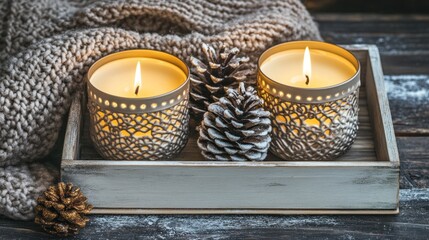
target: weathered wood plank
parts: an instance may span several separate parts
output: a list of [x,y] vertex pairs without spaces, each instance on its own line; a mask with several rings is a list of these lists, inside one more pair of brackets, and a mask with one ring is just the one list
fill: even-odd
[[[410,22],[415,25],[408,25],[408,29],[409,28],[414,26],[418,28],[420,23],[422,26],[428,26],[424,23],[429,22],[429,16],[425,14],[385,14],[363,13],[314,13],[313,16],[318,21],[322,21],[334,24],[346,24],[354,22],[362,23],[356,27],[365,33],[370,31],[365,24],[366,22],[375,23],[386,22],[387,25],[394,30],[396,29],[392,25],[393,23],[400,24],[406,24]],[[363,30],[368,29],[367,32]]]
[[[400,196],[401,200],[400,204],[401,212],[396,216],[371,215],[357,216],[276,216],[264,215],[254,216],[232,215],[174,215],[91,215],[89,224],[75,239],[134,239],[138,238],[145,239],[277,239],[281,238],[292,239],[411,239],[426,239],[429,228],[429,189],[400,190]],[[44,239],[52,237],[43,233],[40,227],[31,222],[16,221],[0,218],[0,239],[20,238],[25,239]]]
[[423,54],[395,55],[387,56],[382,53],[381,56],[382,61],[383,69],[386,75],[391,75],[414,74],[420,74],[429,75],[429,68],[426,66],[429,66],[429,54]]
[[366,78],[367,82],[366,90],[367,90],[368,111],[370,112],[371,116],[372,125],[376,128],[374,132],[376,155],[377,153],[377,159],[382,160],[387,159],[393,162],[399,166],[399,158],[390,110],[386,92],[384,85],[383,71],[382,71],[379,52],[376,46],[370,46],[368,53],[369,60],[367,64],[367,74]]
[[330,42],[340,43],[357,44],[373,44],[377,46],[382,54],[382,57],[386,56],[395,55],[408,56],[410,57],[414,55],[429,55],[429,44],[426,43],[429,41],[429,33],[382,33],[378,32],[374,33],[348,33],[328,32],[324,32],[323,35],[325,41]]
[[124,209],[94,208],[91,213],[96,215],[103,214],[115,214],[130,215],[141,214],[150,215],[154,214],[163,215],[180,215],[184,214],[207,215],[212,215],[216,214],[225,215],[296,215],[394,215],[399,213],[399,208],[390,210],[352,210],[346,210],[314,209],[304,210],[300,209],[296,210],[282,209],[236,209],[232,210],[228,209],[134,209]]
[[428,149],[429,143],[429,137],[398,137],[398,146],[400,146],[401,168],[401,180],[402,184],[401,187],[406,188],[416,187],[419,188],[429,188],[429,153]]
[[361,43],[376,44],[380,50],[383,68],[385,75],[386,85],[396,134],[402,136],[429,135],[429,43],[429,17],[421,15],[388,15],[348,14],[323,14],[315,16],[320,26],[321,32],[327,41],[346,44]]
[[383,66],[384,73],[387,75],[410,74],[429,74],[429,46],[427,43],[429,40],[429,21],[426,16],[418,15],[372,15],[362,14],[358,15],[348,14],[340,15],[342,14],[322,14],[315,17],[319,25],[322,35],[326,41],[333,42],[339,44],[376,44],[380,50]]
[[[279,163],[274,165],[269,164],[223,164],[193,163],[189,166],[173,164],[169,165],[162,163],[135,163],[125,162],[107,166],[105,161],[81,161],[84,165],[75,164],[62,167],[62,181],[72,182],[80,186],[83,192],[92,200],[95,207],[106,208],[138,208],[225,209],[396,209],[398,203],[396,198],[399,178],[398,170],[389,166],[383,167],[359,166],[323,167],[299,166],[293,167]],[[294,196],[290,197],[291,192]]]
[[81,127],[82,119],[81,121],[82,113],[82,105],[80,104],[81,98],[81,94],[77,93],[74,98],[71,105],[69,112],[69,117],[67,123],[66,131],[64,141],[65,146],[69,146],[67,148],[63,148],[62,159],[65,160],[69,160],[76,159],[78,155],[79,149]]
[[381,67],[380,56],[376,46],[372,45],[368,52],[368,58],[369,58],[366,77],[367,83],[366,89],[367,91],[367,101],[371,104],[368,104],[368,111],[372,114],[370,119],[374,128],[375,147],[378,160],[388,159],[395,162],[395,164],[399,165],[399,156],[396,144],[395,134],[393,128],[392,119],[384,83],[383,72]]
[[[327,21],[321,20],[316,17],[316,21],[319,25],[320,32],[323,34],[327,34],[336,33],[341,35],[349,33],[352,37],[363,36],[368,36],[385,35],[394,37],[397,36],[422,37],[429,33],[427,25],[429,21],[412,21],[414,20],[406,21],[352,21],[348,22],[341,19],[339,19],[336,21]],[[349,28],[346,26],[350,26]]]
[[428,23],[429,25],[429,19],[428,15],[420,15],[412,14],[408,15],[392,14],[343,14],[339,13],[331,14],[324,13],[322,14],[314,14],[314,18],[319,24],[319,28],[322,33],[327,32],[344,32],[363,33],[363,34],[375,32],[386,33],[429,33]]
[[425,136],[429,135],[429,75],[396,75],[392,76],[385,76],[385,81],[389,99],[396,134],[400,136],[425,135]]

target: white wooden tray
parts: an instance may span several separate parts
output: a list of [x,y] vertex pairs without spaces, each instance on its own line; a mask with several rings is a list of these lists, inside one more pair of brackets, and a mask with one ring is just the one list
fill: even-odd
[[84,193],[95,207],[93,213],[132,214],[394,214],[398,213],[399,169],[399,159],[389,106],[386,94],[378,49],[371,45],[348,45],[347,48],[355,53],[362,65],[362,84],[360,96],[359,128],[358,137],[351,150],[341,158],[333,161],[280,161],[271,155],[263,162],[232,162],[204,161],[196,144],[196,133],[192,131],[189,142],[183,152],[173,160],[165,161],[118,161],[104,160],[96,153],[89,138],[87,110],[79,97],[75,98],[71,106],[63,152],[61,168],[61,180],[79,185]]

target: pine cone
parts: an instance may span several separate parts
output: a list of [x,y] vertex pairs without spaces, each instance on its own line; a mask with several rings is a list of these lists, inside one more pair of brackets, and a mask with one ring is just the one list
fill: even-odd
[[203,115],[207,110],[208,105],[219,100],[221,97],[225,96],[226,90],[231,87],[236,88],[239,82],[246,82],[250,81],[248,77],[252,72],[248,65],[249,59],[248,57],[236,57],[240,50],[237,48],[233,48],[229,50],[223,45],[217,53],[212,46],[203,43],[202,47],[204,59],[200,60],[194,57],[191,57],[192,70],[191,81],[191,107],[193,115],[198,119],[201,119]]
[[244,83],[240,83],[238,89],[228,89],[226,97],[220,98],[218,102],[209,105],[208,110],[205,114],[199,131],[200,135],[198,141],[198,145],[202,152],[202,155],[208,160],[231,160],[235,161],[258,160],[263,160],[266,158],[268,149],[271,141],[269,134],[272,130],[268,112],[263,110],[263,102],[257,95],[255,90],[251,87],[245,88]]
[[35,208],[35,223],[40,224],[46,232],[59,236],[68,236],[77,234],[80,228],[84,228],[89,219],[84,216],[92,210],[92,205],[86,203],[87,199],[82,193],[79,188],[75,187],[70,183],[65,184],[61,182],[56,185],[49,187],[42,196],[37,199],[38,204]]

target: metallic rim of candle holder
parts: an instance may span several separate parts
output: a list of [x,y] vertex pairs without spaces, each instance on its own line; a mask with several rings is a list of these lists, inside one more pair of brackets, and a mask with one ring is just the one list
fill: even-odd
[[[179,153],[187,143],[189,128],[189,87],[190,71],[186,64],[178,58],[170,54],[161,51],[144,49],[135,49],[114,53],[101,58],[93,64],[86,75],[88,99],[88,108],[90,115],[90,136],[98,152],[106,159],[125,160],[150,160],[167,159]],[[159,96],[144,98],[127,98],[116,96],[100,91],[89,81],[92,75],[98,68],[111,61],[131,57],[146,57],[166,61],[178,67],[185,72],[187,78],[178,88]]]
[[[170,54],[161,51],[145,49],[137,49],[133,50],[128,50],[115,53],[105,56],[94,63],[90,68],[87,74],[88,96],[98,102],[103,109],[109,110],[114,112],[119,111],[123,113],[131,113],[154,112],[166,109],[176,105],[178,103],[189,94],[189,69],[185,63],[180,59]],[[158,96],[142,98],[126,98],[109,94],[101,91],[94,86],[89,80],[93,73],[100,67],[109,62],[125,58],[138,57],[143,57],[154,58],[155,55],[157,59],[168,62],[178,67],[186,73],[187,73],[187,79],[177,88],[167,93]]]
[[[260,57],[258,63],[258,94],[264,101],[265,108],[270,111],[273,130],[270,151],[284,160],[331,160],[342,155],[349,150],[357,135],[358,125],[360,74],[360,64],[351,52],[335,45],[322,42],[308,41],[298,41],[279,44],[265,51]],[[266,76],[259,67],[272,54],[290,49],[303,49],[307,46],[311,49],[317,49],[331,52],[345,58],[355,66],[356,74],[346,81],[338,85],[322,88],[309,89],[287,86],[274,81]],[[317,124],[309,124],[308,119]]]
[[[258,61],[258,82],[264,89],[264,90],[281,99],[292,102],[303,103],[324,103],[340,99],[350,94],[360,87],[360,63],[352,53],[345,49],[335,45],[323,42],[313,41],[293,41],[280,44],[272,47],[265,51],[260,57]],[[357,68],[356,73],[348,80],[342,83],[332,86],[321,88],[301,88],[284,85],[272,80],[267,76],[263,72],[260,68],[261,64],[270,56],[276,53],[292,49],[304,49],[308,46],[312,50],[324,50],[338,55],[345,58]]]

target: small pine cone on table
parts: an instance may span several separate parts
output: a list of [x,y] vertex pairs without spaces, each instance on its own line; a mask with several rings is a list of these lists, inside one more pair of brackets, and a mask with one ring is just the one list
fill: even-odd
[[45,231],[51,234],[64,237],[74,235],[78,233],[80,229],[85,227],[89,219],[84,216],[92,210],[92,205],[87,203],[87,199],[77,187],[73,186],[73,184],[60,182],[56,185],[49,187],[42,196],[37,199],[38,204],[35,208],[35,223],[40,224]]
[[257,95],[255,90],[251,87],[245,88],[244,83],[241,83],[237,89],[228,89],[226,96],[221,98],[216,102],[208,106],[208,110],[205,114],[199,130],[200,135],[198,141],[198,145],[202,152],[202,155],[208,160],[244,161],[249,160],[265,160],[271,142],[270,133],[272,129],[269,117],[269,112],[263,109],[263,102]]
[[217,101],[224,96],[228,88],[236,88],[241,81],[247,83],[250,81],[249,77],[253,72],[248,65],[249,59],[248,57],[238,57],[239,49],[235,47],[231,49],[227,49],[224,45],[217,52],[213,47],[203,43],[202,50],[204,58],[201,60],[191,56],[191,61],[192,67],[190,100],[192,113],[199,121],[203,116],[210,104]]

